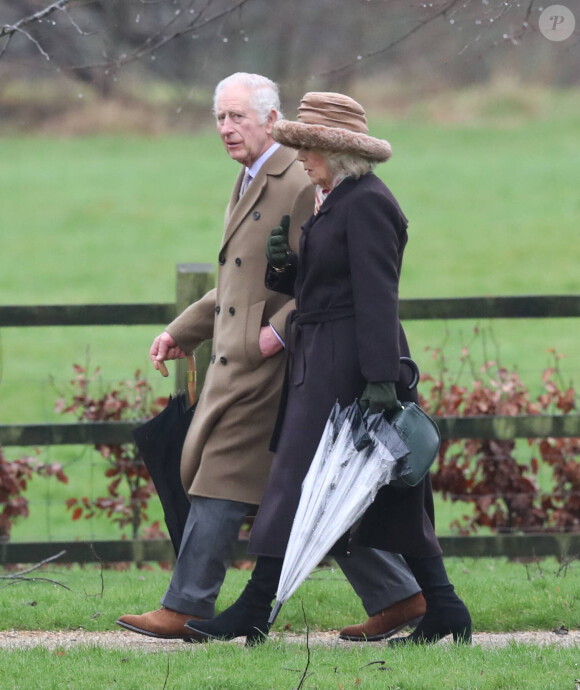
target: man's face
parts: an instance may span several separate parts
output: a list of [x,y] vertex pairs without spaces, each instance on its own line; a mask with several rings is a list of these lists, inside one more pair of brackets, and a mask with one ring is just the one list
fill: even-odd
[[231,158],[248,167],[252,165],[274,142],[272,135],[272,130],[276,117],[275,110],[271,112],[265,124],[260,122],[258,114],[250,107],[250,92],[246,87],[233,84],[222,91],[217,102],[217,127],[226,150]]

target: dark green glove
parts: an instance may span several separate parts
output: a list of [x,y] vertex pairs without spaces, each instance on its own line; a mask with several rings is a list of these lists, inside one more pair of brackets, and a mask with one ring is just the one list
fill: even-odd
[[266,244],[266,256],[269,263],[275,270],[282,270],[289,264],[288,257],[290,253],[289,238],[290,215],[282,216],[280,225],[274,228],[271,232]]
[[370,414],[380,413],[384,411],[388,413],[401,407],[397,399],[396,388],[394,382],[368,382],[366,387],[360,399],[360,407],[363,412],[368,409]]

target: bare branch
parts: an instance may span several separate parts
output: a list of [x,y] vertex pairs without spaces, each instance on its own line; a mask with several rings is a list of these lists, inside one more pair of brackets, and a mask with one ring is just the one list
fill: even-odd
[[305,681],[308,676],[308,670],[310,666],[311,660],[311,652],[309,642],[309,627],[307,622],[305,610],[303,601],[301,599],[301,606],[303,615],[303,619],[306,627],[306,639],[307,661],[302,675],[299,683],[296,690],[301,690]]
[[55,555],[51,556],[36,564],[26,569],[12,575],[4,576],[0,574],[0,579],[10,579],[14,577],[19,576],[25,575],[41,567],[46,564],[55,560],[66,554],[66,550],[62,550],[62,551]]
[[386,53],[405,41],[413,35],[440,17],[445,15],[456,5],[461,1],[459,0],[451,0],[436,12],[418,23],[411,29],[390,43],[383,47],[360,56],[353,60],[337,68],[316,74],[316,76],[323,77],[339,74],[351,68],[355,65],[382,54]]
[[183,12],[179,12],[165,27],[154,36],[147,38],[142,45],[131,53],[122,55],[117,58],[110,58],[106,62],[97,64],[88,64],[76,69],[110,68],[112,66],[119,67],[135,61],[155,51],[179,37],[199,30],[228,16],[241,8],[252,0],[238,0],[233,6],[220,11],[206,19],[202,19],[204,14],[211,4],[212,0],[208,0],[206,6],[200,11],[195,19],[172,33],[164,35],[165,30],[171,26],[182,16]]
[[61,10],[66,16],[71,25],[75,28],[80,35],[85,36],[90,36],[94,35],[94,32],[88,32],[83,30],[73,18],[69,11],[67,7],[61,8]]
[[50,557],[26,569],[10,575],[4,575],[0,576],[0,579],[11,581],[4,586],[9,586],[21,581],[28,581],[33,582],[38,581],[42,581],[57,585],[72,592],[70,588],[62,583],[52,579],[43,577],[24,577],[29,573],[33,572],[44,565],[57,559],[64,555],[67,551],[63,550],[57,554]]
[[166,689],[170,674],[170,657],[171,656],[167,655],[167,669],[165,678],[163,686],[163,690],[165,690]]
[[529,21],[532,10],[535,0],[530,0],[527,8],[526,13],[519,30],[509,37],[516,46],[519,40],[527,29],[529,28]]
[[52,584],[57,585],[69,591],[72,591],[70,587],[58,581],[49,578],[41,577],[24,577],[16,575],[7,578],[2,579],[9,579],[12,581],[4,586],[7,587],[13,585],[20,581],[37,582],[47,582]]
[[58,10],[63,10],[70,2],[70,0],[58,0],[45,8],[27,17],[20,20],[14,24],[0,27],[0,39],[7,36],[11,36],[15,33],[19,31],[26,34],[29,37],[27,33],[23,31],[22,27],[32,23],[35,23],[45,18]]
[[3,56],[7,49],[13,36],[13,34],[7,35],[7,39],[4,45],[0,50],[0,58]]
[[65,11],[67,6],[71,0],[57,0],[43,9],[27,17],[23,18],[14,24],[3,25],[0,29],[0,39],[7,38],[6,42],[0,51],[0,58],[4,55],[13,36],[17,33],[21,33],[34,44],[46,60],[50,60],[50,56],[42,47],[39,41],[32,36],[24,27],[30,24],[35,24],[41,21],[55,12],[60,10]]
[[33,37],[30,33],[25,30],[21,28],[16,28],[15,31],[21,33],[33,43],[37,48],[42,55],[47,61],[50,60],[49,54],[43,49],[38,40]]

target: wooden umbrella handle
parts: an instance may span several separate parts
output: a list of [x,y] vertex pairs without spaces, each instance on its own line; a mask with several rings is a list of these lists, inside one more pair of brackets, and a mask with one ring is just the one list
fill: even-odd
[[[187,374],[187,383],[190,405],[194,405],[196,398],[196,365],[195,356],[193,353],[187,356],[188,363]],[[159,370],[163,377],[167,377],[169,374],[167,367],[164,361],[159,361]]]
[[187,382],[189,397],[190,405],[194,405],[196,398],[196,363],[195,356],[193,353],[187,356],[188,363],[187,376]]

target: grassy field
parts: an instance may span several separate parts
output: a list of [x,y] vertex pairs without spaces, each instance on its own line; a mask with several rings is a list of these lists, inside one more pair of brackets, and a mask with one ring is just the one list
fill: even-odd
[[[109,650],[91,646],[75,649],[0,651],[3,688],[76,688],[82,676],[82,688],[188,687],[230,690],[296,688],[310,656],[308,675],[302,688],[401,688],[407,690],[522,688],[536,690],[573,688],[579,673],[578,650],[513,644],[503,649],[456,648],[445,645],[392,650],[381,644],[356,645],[346,649],[344,645],[306,646],[305,630],[336,630],[347,624],[364,619],[363,609],[339,570],[325,569],[315,572],[281,610],[273,631],[304,634],[303,642],[296,644],[273,638],[262,647],[248,650],[235,644],[183,645],[170,652],[148,653],[125,649]],[[36,574],[66,585],[69,589],[44,581],[14,583],[0,588],[0,630],[75,630],[98,631],[117,629],[114,622],[120,614],[154,609],[170,577],[161,569],[100,572],[98,567],[62,569],[52,566]],[[580,625],[579,571],[577,561],[564,570],[552,559],[525,564],[496,559],[447,559],[450,578],[472,611],[474,631],[549,630],[563,625],[572,630]],[[249,576],[245,571],[229,570],[217,607],[225,607],[235,599]]]
[[[83,690],[98,690],[121,687],[125,690],[140,690],[144,688],[176,689],[186,687],[204,690],[294,690],[298,687],[307,690],[550,690],[575,689],[578,672],[578,650],[513,644],[506,649],[484,650],[479,647],[468,649],[439,646],[398,651],[382,647],[353,647],[307,648],[305,644],[268,643],[259,648],[248,650],[229,643],[157,653],[121,649],[115,650],[82,646],[78,648],[49,650],[35,649],[18,652],[0,651],[4,682],[13,690],[27,690],[32,687],[54,690],[78,688],[81,677]],[[303,685],[298,686],[307,668]]]
[[[0,167],[0,205],[2,209],[2,250],[0,254],[0,301],[10,305],[166,301],[173,300],[176,262],[215,262],[220,243],[223,212],[238,167],[226,156],[214,131],[194,135],[157,138],[122,137],[46,138],[36,136],[0,139],[4,165]],[[578,93],[547,94],[530,118],[508,101],[484,112],[490,117],[459,124],[437,124],[427,111],[418,111],[407,119],[373,120],[370,131],[391,141],[394,151],[392,161],[376,169],[395,193],[410,220],[410,237],[403,273],[401,297],[446,297],[480,295],[580,293],[580,244],[578,238],[580,154]],[[149,368],[148,346],[163,324],[149,327],[7,328],[0,330],[0,422],[75,421],[53,413],[54,402],[73,374],[72,363],[101,365],[103,385],[130,378],[138,368],[148,371],[157,394],[169,394],[172,384]],[[472,349],[475,363],[498,357],[506,367],[517,367],[529,388],[539,391],[542,370],[550,363],[549,347],[562,354],[561,369],[564,383],[578,383],[580,368],[577,320],[532,320],[488,322],[410,322],[405,324],[414,356],[423,371],[432,371],[433,363],[425,347],[443,347],[452,367],[457,365],[461,346],[471,340],[475,325],[489,332],[485,348],[481,337]],[[83,448],[51,448],[47,457],[63,462],[74,476],[70,489],[40,482],[33,490],[37,520],[18,527],[14,538],[34,538],[51,523],[44,518],[46,502],[59,501],[103,472],[84,461]],[[67,516],[52,520],[55,529],[69,520]],[[7,449],[8,458],[19,451]]]

